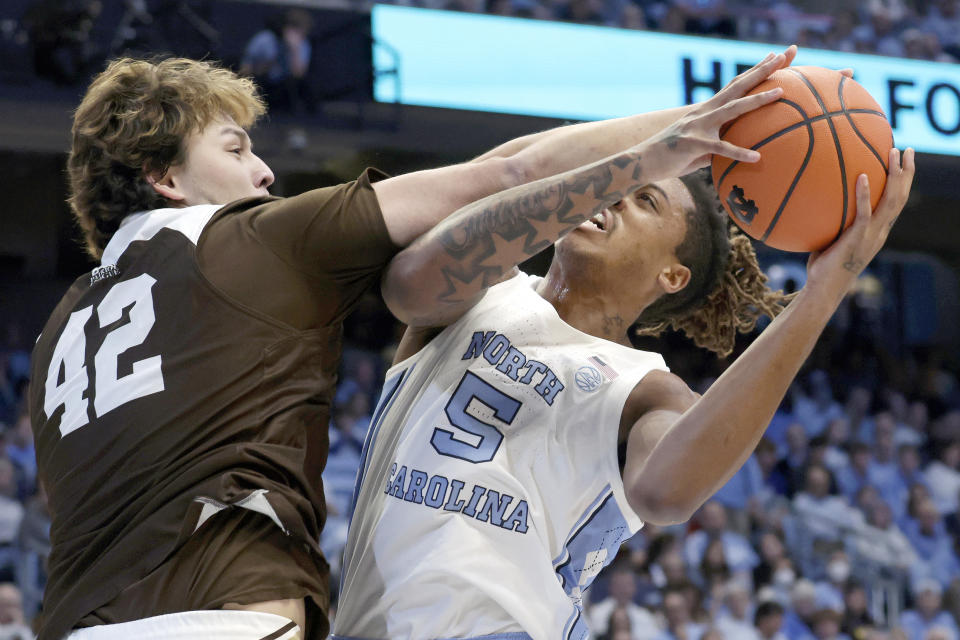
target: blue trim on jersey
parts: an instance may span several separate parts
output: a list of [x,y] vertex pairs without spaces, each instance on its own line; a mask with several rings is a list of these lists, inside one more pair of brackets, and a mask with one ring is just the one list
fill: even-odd
[[602,502],[612,494],[611,486],[608,483],[601,491],[597,497],[585,510],[581,516],[573,526],[561,552],[552,562],[555,568],[564,562],[568,558],[569,554],[568,546],[570,542],[586,523],[587,519],[592,517],[596,510],[600,508]]
[[367,457],[369,451],[376,439],[384,418],[388,412],[402,387],[408,379],[416,364],[401,371],[385,382],[378,405],[375,411],[363,445],[353,494],[348,515],[348,525],[352,523],[352,519],[362,482],[365,476]]
[[611,488],[608,484],[577,521],[566,541],[563,551],[553,562],[560,585],[571,599],[573,611],[564,627],[563,640],[581,640],[590,636],[589,629],[582,615],[582,593],[588,588],[599,571],[613,560],[620,545],[629,535],[629,527]]
[[[368,452],[376,439],[384,418],[403,385],[410,378],[407,374],[411,373],[416,365],[407,368],[385,381],[382,393],[364,440],[353,494],[348,513],[348,535],[362,482],[365,476]],[[339,581],[339,592],[343,592],[343,581],[347,571],[341,570]]]
[[563,636],[564,640],[588,640],[590,637],[590,630],[582,615],[582,610],[578,607],[574,605],[574,610],[570,618],[564,628]]
[[[506,633],[470,637],[466,638],[445,638],[437,640],[533,640],[531,636],[524,632],[512,632]],[[357,637],[337,635],[331,635],[329,640],[370,640]]]

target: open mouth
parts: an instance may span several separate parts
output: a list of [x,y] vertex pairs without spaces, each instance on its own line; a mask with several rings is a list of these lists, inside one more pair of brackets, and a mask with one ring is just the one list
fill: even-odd
[[605,209],[590,218],[587,221],[600,231],[606,232],[612,229],[612,221],[606,209]]

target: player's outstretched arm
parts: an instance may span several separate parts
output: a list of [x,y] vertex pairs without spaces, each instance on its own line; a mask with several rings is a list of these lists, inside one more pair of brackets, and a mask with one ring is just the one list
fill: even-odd
[[387,306],[401,320],[413,326],[435,326],[451,322],[476,300],[483,290],[504,277],[514,266],[545,248],[590,217],[645,185],[663,179],[685,175],[708,163],[712,153],[743,162],[757,162],[761,154],[720,140],[720,128],[727,122],[778,99],[783,91],[778,88],[751,96],[744,96],[751,84],[732,85],[704,103],[698,105],[657,135],[623,152],[585,166],[498,193],[461,208],[393,258],[384,275],[382,289]]
[[[452,213],[467,204],[509,188],[565,172],[611,156],[637,145],[657,134],[704,103],[604,121],[566,126],[512,140],[467,163],[402,175],[379,182],[374,185],[391,239],[400,246],[405,246]],[[742,96],[778,69],[789,65],[797,53],[793,45],[782,54],[773,55],[733,80],[718,95],[736,93]]]
[[[857,182],[857,218],[831,247],[810,257],[806,285],[792,302],[702,396],[694,401],[668,373],[643,379],[631,397],[631,402],[647,401],[629,435],[624,480],[628,498],[640,517],[655,523],[682,522],[728,480],[752,453],[788,388],[835,310],[862,270],[877,254],[908,198],[915,168],[913,149],[907,149],[902,158],[896,148],[890,153],[887,186],[875,212],[871,212],[869,187],[865,174]],[[650,399],[657,393],[641,393],[649,378],[651,383],[662,385],[663,403]]]

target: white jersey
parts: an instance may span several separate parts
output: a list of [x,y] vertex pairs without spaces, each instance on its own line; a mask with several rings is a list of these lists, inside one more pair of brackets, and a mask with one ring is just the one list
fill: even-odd
[[343,563],[340,601],[334,625],[335,638],[391,639],[488,638],[579,639],[589,635],[582,609],[581,595],[598,572],[614,558],[621,543],[643,525],[626,501],[617,458],[618,432],[623,406],[632,389],[648,371],[666,368],[661,355],[639,351],[582,333],[561,320],[554,307],[534,291],[539,278],[521,274],[494,287],[463,318],[448,327],[418,353],[391,368],[367,436],[358,477],[358,490]]

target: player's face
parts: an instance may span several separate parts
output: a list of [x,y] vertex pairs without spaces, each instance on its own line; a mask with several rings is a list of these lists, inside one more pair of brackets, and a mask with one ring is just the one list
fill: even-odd
[[[679,179],[669,179],[647,185],[582,224],[557,244],[557,255],[572,266],[593,271],[592,280],[621,288],[628,282],[642,287],[645,282],[663,294],[661,287],[655,285],[664,271],[679,267],[675,251],[686,235],[687,225],[687,211],[694,206],[693,199],[686,187]],[[687,283],[683,279],[681,288]]]
[[210,123],[201,131],[190,136],[186,142],[185,162],[171,167],[160,183],[172,192],[161,194],[186,206],[202,204],[223,204],[247,197],[269,195],[267,188],[274,182],[274,175],[267,165],[253,153],[250,140],[246,132],[229,117],[224,117]]

